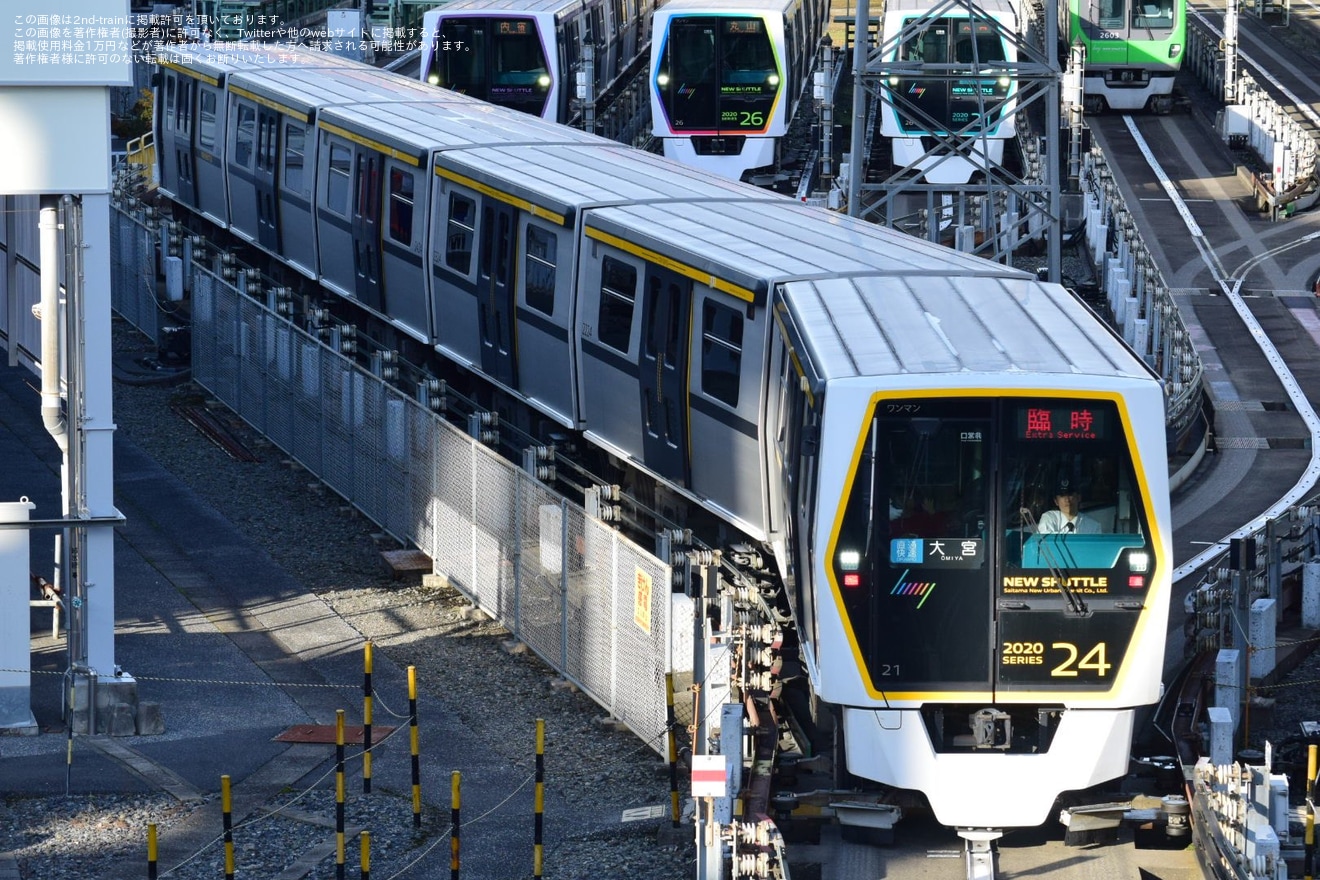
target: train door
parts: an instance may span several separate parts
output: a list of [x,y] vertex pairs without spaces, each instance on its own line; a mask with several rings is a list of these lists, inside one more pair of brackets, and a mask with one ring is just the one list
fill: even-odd
[[195,179],[195,160],[192,133],[194,129],[193,114],[198,81],[189,76],[177,76],[177,89],[175,93],[175,112],[176,136],[174,140],[178,198],[186,204],[195,207],[197,203],[197,193]]
[[254,181],[256,197],[258,243],[272,252],[279,252],[280,243],[275,182],[278,152],[277,145],[279,126],[279,114],[272,110],[259,106],[257,110],[257,137],[254,174]]
[[639,379],[642,401],[644,454],[646,465],[665,477],[681,485],[688,484],[687,399],[692,281],[672,271],[648,264],[644,280]]
[[381,275],[381,243],[380,232],[382,156],[375,151],[359,148],[356,154],[354,182],[354,202],[351,222],[352,228],[355,283],[355,295],[365,306],[376,311],[382,311]]
[[517,255],[517,216],[513,206],[489,200],[483,208],[483,233],[481,237],[478,272],[478,315],[481,338],[481,366],[485,374],[510,387],[516,387],[516,349],[514,336],[515,306],[515,278]]

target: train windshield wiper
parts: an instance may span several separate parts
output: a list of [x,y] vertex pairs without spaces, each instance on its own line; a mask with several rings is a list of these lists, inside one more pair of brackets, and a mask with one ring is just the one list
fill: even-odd
[[1090,614],[1089,608],[1083,599],[1067,585],[1067,581],[1049,543],[1038,530],[1038,523],[1030,510],[1023,508],[1024,521],[1040,539],[1039,545],[1041,555],[1059,591],[1067,603],[1066,614],[1082,617]]

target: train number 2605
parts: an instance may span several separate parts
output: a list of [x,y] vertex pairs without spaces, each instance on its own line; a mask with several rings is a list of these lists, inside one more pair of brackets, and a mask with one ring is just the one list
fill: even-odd
[[[1050,644],[1050,652],[1062,652],[1062,659],[1050,671],[1050,677],[1078,677],[1087,673],[1103,679],[1113,666],[1107,660],[1106,643],[1102,641],[1087,649],[1070,642],[1054,642]],[[1002,643],[1002,662],[1016,664],[1024,662],[1020,660],[1010,661],[1009,657],[1043,657],[1045,650],[1043,642],[1012,641]],[[1028,662],[1032,664],[1041,663],[1040,659]]]

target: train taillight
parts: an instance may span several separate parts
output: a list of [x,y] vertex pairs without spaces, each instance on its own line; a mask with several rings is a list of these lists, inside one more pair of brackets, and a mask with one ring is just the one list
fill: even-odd
[[856,550],[844,550],[839,552],[838,559],[838,565],[842,574],[842,583],[845,588],[856,588],[861,586],[861,575],[859,570],[862,555]]

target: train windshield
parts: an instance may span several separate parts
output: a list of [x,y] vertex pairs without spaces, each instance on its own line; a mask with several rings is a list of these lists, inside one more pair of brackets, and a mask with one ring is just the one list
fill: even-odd
[[428,82],[497,104],[541,116],[545,111],[552,80],[537,24],[533,19],[470,17],[448,17],[441,20],[427,73]]
[[884,400],[874,410],[846,498],[830,565],[859,648],[876,689],[999,687],[1059,683],[1047,675],[1048,649],[1035,664],[1000,658],[1002,644],[1050,645],[1062,642],[1062,634],[1078,632],[1076,644],[1103,639],[1115,654],[1126,648],[1135,614],[1114,611],[1125,603],[1140,603],[1152,577],[1153,545],[1145,518],[1145,507],[1117,406],[1111,400],[976,397]]
[[671,18],[656,86],[672,130],[693,133],[721,134],[760,133],[767,129],[783,74],[777,62],[765,21],[760,17],[690,16]]
[[1137,29],[1162,30],[1171,30],[1174,26],[1174,17],[1175,13],[1173,3],[1168,0],[1157,0],[1157,2],[1146,3],[1138,2],[1134,4],[1132,11],[1132,28]]
[[1005,68],[1005,40],[993,23],[982,19],[943,18],[934,20],[913,18],[905,21],[904,30],[916,28],[901,44],[898,60],[935,64],[972,65],[976,71],[991,74],[987,76],[952,78],[944,77],[890,76],[889,84],[902,132],[913,135],[932,133],[947,134],[979,123],[985,117],[993,125],[1000,117],[1003,102],[1010,93],[1012,81]]

